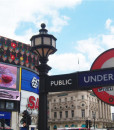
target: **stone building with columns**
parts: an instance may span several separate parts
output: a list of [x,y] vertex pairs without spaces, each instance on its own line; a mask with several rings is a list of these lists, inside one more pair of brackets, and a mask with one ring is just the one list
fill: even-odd
[[73,91],[69,92],[65,92],[51,93],[48,95],[48,125],[50,128],[50,130],[52,130],[55,128],[74,127],[85,127],[85,121],[87,120],[91,120],[92,122],[92,127],[94,127],[94,124],[96,128],[104,128],[109,127],[112,125],[111,114],[111,106],[105,103],[100,100],[94,95],[92,91]]

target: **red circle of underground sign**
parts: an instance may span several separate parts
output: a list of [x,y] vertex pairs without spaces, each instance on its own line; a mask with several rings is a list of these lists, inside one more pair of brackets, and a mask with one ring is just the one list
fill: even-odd
[[[96,59],[92,65],[91,70],[98,69],[100,69],[104,63],[108,60],[112,58],[114,58],[114,48],[112,49],[111,49],[103,53]],[[106,92],[107,91],[98,92],[98,89],[103,87],[97,87],[99,88],[94,88],[92,89],[94,93],[98,98],[107,103],[111,105],[114,105],[114,95],[111,95]]]

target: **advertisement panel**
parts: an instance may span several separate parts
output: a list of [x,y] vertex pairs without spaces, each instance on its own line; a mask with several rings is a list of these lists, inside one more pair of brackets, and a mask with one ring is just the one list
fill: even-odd
[[3,88],[9,88],[16,89],[16,85],[17,73],[17,67],[7,65],[3,64],[0,64],[0,87]]
[[0,119],[11,119],[11,112],[1,112],[0,110]]
[[39,86],[39,78],[38,74],[35,73],[31,71],[24,69],[22,69],[21,78],[21,90],[24,90],[36,93],[37,95],[39,92],[39,88],[38,90]]
[[20,109],[20,113],[21,113],[25,110],[27,110],[30,114],[34,115],[38,114],[39,104],[39,95],[35,93],[22,90],[21,91],[21,98]]
[[38,96],[39,90],[39,78],[38,74],[32,71],[28,70],[22,68],[21,71],[20,76],[21,74],[21,84],[20,82],[21,86],[20,84],[21,88],[21,97],[20,110],[21,114],[24,110],[28,110],[28,112],[35,115],[38,114],[39,104],[39,94]]
[[10,65],[2,64],[0,62],[0,99],[16,100],[20,100],[20,94],[18,90],[17,83],[17,67],[11,66]]

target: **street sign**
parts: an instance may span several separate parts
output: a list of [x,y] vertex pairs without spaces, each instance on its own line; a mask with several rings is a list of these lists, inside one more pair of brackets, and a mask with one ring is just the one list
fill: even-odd
[[[114,67],[114,48],[112,49],[111,49],[107,51],[106,51],[99,56],[94,62],[91,68],[91,70],[105,68]],[[114,105],[114,86],[108,87],[104,87],[104,85],[99,85],[99,86],[98,88],[94,88],[92,89],[94,93],[98,98],[107,103],[111,105]],[[107,89],[108,88],[110,89]]]
[[78,72],[70,74],[59,75],[51,76],[47,76],[46,81],[46,91],[49,92],[55,92],[64,91],[81,90],[92,90],[90,89],[95,88],[101,86],[106,86],[106,88],[102,89],[104,90],[98,89],[99,92],[106,90],[106,91],[110,91],[114,88],[110,87],[114,85],[114,68],[108,68],[106,69],[95,70],[80,72]]
[[77,90],[78,89],[77,86],[78,88],[77,83],[77,73],[74,73],[70,74],[58,75],[52,76],[48,76],[46,79],[46,91],[49,92],[53,92],[64,91],[68,91]]
[[[110,68],[106,69],[103,69],[91,71],[87,71],[78,73],[78,88],[81,90],[85,90],[83,89],[87,90],[101,86],[113,86],[114,84],[114,68]],[[107,91],[111,89],[113,87],[106,87],[106,89]],[[102,90],[97,89],[100,91]]]

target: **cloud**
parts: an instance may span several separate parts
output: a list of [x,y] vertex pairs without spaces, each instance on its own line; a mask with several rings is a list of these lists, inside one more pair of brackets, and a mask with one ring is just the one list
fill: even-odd
[[106,25],[106,28],[111,32],[109,33],[114,34],[114,25],[112,25],[113,21],[111,19],[107,19],[106,22],[105,27]]
[[[111,19],[107,19],[105,25],[106,29],[107,27],[107,31],[106,33],[108,32],[108,34],[99,34],[98,35],[94,37],[90,37],[86,39],[77,41],[76,43],[76,47],[75,47],[78,53],[80,53],[84,55],[85,57],[86,59],[87,57],[87,61],[90,61],[91,65],[97,57],[107,49],[113,48],[114,46],[114,34],[113,36],[114,30],[114,26],[112,25],[113,21]],[[110,31],[109,33],[108,30]]]
[[89,64],[86,60],[85,57],[81,54],[66,53],[64,54],[55,54],[49,57],[49,63],[47,63],[51,66],[52,66],[53,69],[56,69],[57,73],[59,70],[59,73],[63,73],[68,72],[66,73],[71,72],[75,72],[80,70],[80,68],[83,68],[83,70],[86,69],[88,69],[90,65]]
[[66,16],[61,16],[63,17],[58,16],[57,18],[57,15],[54,15],[52,23],[52,27],[49,28],[50,32],[60,32],[63,26],[68,25],[68,22],[67,22],[70,18]]
[[[0,22],[0,35],[8,37],[13,39],[17,38],[17,40],[21,38],[25,40],[22,42],[30,42],[26,38],[30,29],[26,31],[26,33],[22,36],[17,35],[16,36],[15,31],[18,26],[20,22],[29,22],[33,23],[37,29],[41,23],[42,22],[46,22],[47,25],[48,23],[48,19],[50,19],[50,23],[52,23],[50,27],[52,32],[53,31],[56,32],[61,31],[62,27],[67,25],[68,23],[68,17],[63,15],[60,15],[59,10],[65,8],[72,8],[81,3],[82,0],[44,0],[6,0],[1,0],[0,3],[0,17],[1,15]],[[31,26],[31,31],[33,34],[35,33]]]
[[[86,38],[88,39],[83,39],[75,42],[75,45],[76,53],[72,53],[58,54],[58,55],[56,54],[52,56],[50,56],[49,65],[52,66],[53,69],[56,69],[56,72],[62,73],[67,72],[72,72],[79,71],[88,70],[90,69],[92,64],[98,56],[102,53],[107,49],[113,48],[114,46],[114,35],[112,35],[112,31],[109,31],[107,35],[105,34],[98,34],[97,36]],[[107,19],[106,22],[105,26],[106,24],[107,31],[112,28],[113,28],[113,25],[110,24],[114,21]],[[79,60],[79,65],[78,62],[78,58]]]
[[77,44],[75,48],[76,48],[76,50],[84,55],[86,56],[84,57],[86,57],[88,61],[92,62],[94,58],[95,60],[96,58],[100,53],[104,51],[103,47],[101,46],[102,40],[101,41],[101,36],[96,36],[98,37],[90,38],[83,40],[77,41]]
[[110,23],[111,25],[112,21],[111,19],[107,19],[105,25],[108,30],[110,27]]
[[114,46],[114,35],[110,34],[111,35],[102,35],[102,43],[108,48],[113,48]]

